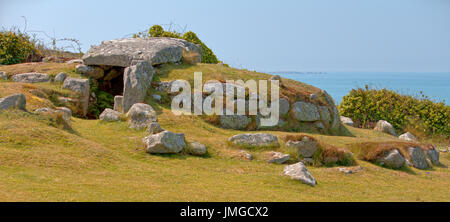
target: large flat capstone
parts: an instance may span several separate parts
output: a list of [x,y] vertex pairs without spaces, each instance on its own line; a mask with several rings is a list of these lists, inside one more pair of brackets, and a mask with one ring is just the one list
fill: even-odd
[[148,61],[153,65],[168,63],[173,63],[181,61],[185,52],[198,54],[197,61],[201,62],[201,47],[197,45],[181,39],[169,38],[151,38],[147,39],[137,38],[128,38],[124,39],[119,39],[107,41],[103,41],[100,46],[93,46],[82,58],[85,65],[102,65],[126,67],[132,66],[134,61],[141,61],[143,60]]

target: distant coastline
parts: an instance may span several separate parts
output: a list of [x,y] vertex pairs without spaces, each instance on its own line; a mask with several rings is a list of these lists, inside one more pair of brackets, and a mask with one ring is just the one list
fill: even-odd
[[450,105],[450,88],[448,84],[450,81],[450,72],[310,72],[283,71],[279,72],[269,72],[267,73],[280,75],[280,76],[309,84],[328,91],[333,97],[337,105],[342,101],[342,97],[348,94],[353,88],[365,87],[366,84],[371,88],[379,89],[384,88],[391,89],[400,93],[416,96],[420,96],[420,92],[429,97],[432,101],[439,102],[445,101],[445,105]]

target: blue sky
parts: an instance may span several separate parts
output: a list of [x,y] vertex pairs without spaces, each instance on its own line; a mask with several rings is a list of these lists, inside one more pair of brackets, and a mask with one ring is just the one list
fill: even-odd
[[262,71],[365,71],[378,72],[382,71],[407,72],[450,72],[450,0],[318,0],[266,1],[258,0],[222,1],[204,0],[178,1],[174,0],[156,1],[133,1],[93,0],[89,1],[33,0],[0,0],[0,23],[2,27],[24,26],[22,16],[26,16],[28,23],[27,29],[43,31],[58,38],[75,38],[81,41],[84,51],[104,40],[120,38],[145,29],[154,24],[175,24],[193,31],[218,55],[219,59],[236,67]]

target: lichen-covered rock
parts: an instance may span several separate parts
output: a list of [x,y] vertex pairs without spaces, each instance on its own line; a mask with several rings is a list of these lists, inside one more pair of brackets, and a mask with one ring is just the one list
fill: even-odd
[[62,72],[58,74],[57,74],[54,79],[54,82],[60,82],[58,83],[65,82],[63,81],[67,78],[67,74],[63,72]]
[[320,119],[320,117],[319,112],[317,108],[314,104],[300,101],[293,104],[293,108],[292,109],[295,119],[299,121],[310,122],[316,121]]
[[258,133],[256,134],[242,134],[236,135],[230,138],[229,141],[234,144],[239,146],[250,147],[275,147],[279,146],[278,138],[275,135],[263,133]]
[[429,167],[425,154],[422,148],[420,147],[408,147],[407,150],[410,156],[413,166],[418,169],[425,169]]
[[292,179],[297,180],[314,187],[317,183],[315,179],[309,172],[305,166],[302,162],[299,162],[299,163],[291,165],[285,167],[284,172],[285,175],[290,177]]
[[158,121],[157,120],[157,115],[155,111],[150,105],[141,103],[136,103],[131,107],[126,115],[129,118],[130,128],[132,128],[140,130],[148,127],[150,123]]
[[319,106],[318,111],[319,109],[320,119],[320,120],[327,124],[330,124],[331,122],[331,114],[327,106]]
[[151,38],[147,39],[137,38],[129,38],[125,39],[119,39],[108,41],[104,41],[98,46],[93,46],[82,58],[85,65],[103,65],[124,67],[128,67],[132,65],[133,61],[140,60],[144,60],[150,62],[151,65],[155,65],[167,63],[173,63],[180,62],[183,57],[183,51],[188,52],[196,53],[195,61],[200,62],[201,60],[201,48],[197,45],[181,39],[169,38]]
[[150,134],[157,134],[164,131],[164,130],[160,125],[158,122],[153,122],[149,124],[147,128],[147,132]]
[[377,131],[389,134],[395,136],[396,136],[396,134],[393,126],[388,122],[384,120],[379,120],[381,121],[378,121],[374,129],[376,131]]
[[113,122],[120,121],[120,119],[121,113],[111,109],[107,108],[100,114],[99,118],[100,120],[108,122]]
[[17,109],[26,110],[26,98],[24,94],[14,94],[4,98],[0,98],[0,110],[11,109]]
[[429,159],[432,164],[437,166],[438,165],[440,164],[439,157],[440,155],[438,150],[434,148],[432,149],[430,149],[426,151],[427,158]]
[[298,154],[302,156],[304,158],[310,158],[315,154],[318,149],[318,142],[307,137],[303,137],[302,140],[303,141],[288,141],[286,144],[287,147],[293,148],[297,150]]
[[136,64],[125,69],[124,74],[124,79],[123,102],[123,112],[127,112],[133,104],[138,103],[142,103],[147,95],[148,90],[151,86],[151,82],[155,71],[150,63],[146,61],[141,61]]
[[76,66],[76,70],[77,72],[85,75],[94,79],[99,79],[103,77],[104,75],[104,71],[103,69],[99,67],[95,67],[89,66],[82,64]]
[[222,127],[228,129],[238,129],[236,130],[245,129],[251,123],[251,119],[249,117],[242,115],[222,115],[220,118]]
[[143,140],[146,146],[146,149],[147,153],[156,154],[165,154],[178,153],[180,152],[186,148],[185,138],[184,134],[179,134],[167,131],[163,131],[163,132],[145,137]]
[[206,146],[198,142],[192,142],[194,143],[190,143],[189,152],[189,153],[193,155],[200,156],[205,155],[207,151]]
[[279,103],[279,114],[281,115],[279,116],[284,115],[288,113],[290,109],[290,105],[289,101],[285,98],[280,98]]
[[67,77],[64,82],[62,87],[66,89],[67,89],[71,90],[80,94],[79,101],[79,110],[77,110],[80,115],[84,116],[87,114],[89,103],[90,91],[90,87],[89,80],[87,79],[80,79],[69,77]]
[[284,154],[279,152],[275,152],[273,151],[268,153],[267,152],[268,162],[269,163],[275,163],[282,164],[289,160],[290,159],[290,155],[288,154]]
[[376,161],[380,164],[380,165],[389,167],[395,169],[401,168],[401,167],[405,165],[406,161],[406,160],[400,153],[397,149],[394,149],[389,152],[383,157]]
[[114,99],[114,107],[113,109],[118,112],[123,112],[123,96],[115,96]]
[[346,125],[351,126],[353,127],[354,125],[354,123],[352,119],[348,117],[341,116],[340,119],[342,123]]
[[244,150],[242,150],[240,151],[234,155],[234,157],[240,159],[250,161],[254,160],[253,159],[253,155],[246,151]]
[[412,134],[408,132],[399,136],[399,139],[411,142],[415,142],[417,141],[416,137]]
[[31,83],[48,82],[50,81],[50,77],[48,74],[38,73],[24,73],[22,74],[17,74],[12,77],[12,80],[15,82]]

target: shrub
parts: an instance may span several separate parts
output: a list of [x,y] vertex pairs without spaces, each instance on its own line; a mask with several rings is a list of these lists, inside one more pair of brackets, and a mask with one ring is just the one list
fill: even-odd
[[190,31],[185,33],[184,33],[182,37],[185,40],[195,44],[199,44],[201,46],[202,50],[202,63],[207,63],[216,64],[219,62],[216,56],[211,49],[206,46],[197,36],[194,32]]
[[41,58],[40,52],[35,48],[34,44],[30,41],[30,37],[26,34],[19,31],[0,31],[0,64],[5,65],[15,64],[20,63],[27,61],[32,61],[36,58]]
[[402,131],[414,125],[415,130],[426,132],[426,135],[440,134],[450,136],[450,125],[449,121],[450,113],[450,106],[447,106],[442,102],[437,103],[432,101],[425,96],[419,98],[408,95],[402,95],[391,90],[383,89],[379,90],[369,89],[366,85],[365,89],[353,89],[348,95],[344,97],[339,107],[341,115],[352,118],[357,126],[367,128],[373,127],[376,122],[380,120],[385,120],[389,122],[398,130]]
[[92,82],[90,83],[91,87],[91,92],[94,92],[97,98],[97,101],[91,106],[89,108],[87,116],[92,119],[98,119],[100,114],[107,108],[113,108],[114,101],[114,97],[113,95],[103,91],[99,90],[97,86]]
[[163,33],[164,33],[164,29],[159,25],[156,25],[152,26],[149,30],[149,36],[152,37],[162,37]]
[[[215,64],[219,63],[219,61],[216,56],[211,49],[206,46],[198,37],[194,32],[190,31],[189,31],[185,33],[181,36],[181,34],[173,31],[166,31],[159,25],[154,25],[149,29],[148,36],[151,37],[167,37],[174,38],[183,39],[192,43],[200,45],[202,49],[202,63],[206,63]],[[138,33],[133,35],[133,37],[137,38],[138,37],[145,37],[142,33]]]

